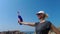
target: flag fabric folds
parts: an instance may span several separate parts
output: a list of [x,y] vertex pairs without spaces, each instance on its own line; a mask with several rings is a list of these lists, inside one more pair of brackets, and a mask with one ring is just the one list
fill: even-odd
[[23,20],[22,17],[18,14],[18,22],[21,26],[23,24],[19,23],[24,21]]

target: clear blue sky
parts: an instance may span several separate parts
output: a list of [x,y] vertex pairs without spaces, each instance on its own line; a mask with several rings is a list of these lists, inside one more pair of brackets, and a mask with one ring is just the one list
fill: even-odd
[[59,3],[60,0],[0,0],[0,31],[13,30],[27,31],[35,31],[35,28],[30,26],[24,25],[19,25],[17,22],[17,11],[20,10],[20,13],[22,17],[25,22],[37,22],[38,20],[37,16],[36,15],[37,12],[41,10],[44,10],[47,14],[48,12],[49,18],[47,19],[53,23],[51,24],[53,24],[57,27],[59,27],[60,25],[60,1]]

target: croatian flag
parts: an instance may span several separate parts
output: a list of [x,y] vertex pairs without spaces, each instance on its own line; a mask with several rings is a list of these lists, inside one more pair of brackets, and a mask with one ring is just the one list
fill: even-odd
[[18,22],[21,26],[23,24],[19,23],[24,21],[23,20],[18,11]]

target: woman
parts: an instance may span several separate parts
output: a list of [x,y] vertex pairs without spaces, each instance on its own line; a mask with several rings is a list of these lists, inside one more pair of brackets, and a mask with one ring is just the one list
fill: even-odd
[[53,25],[50,21],[44,20],[49,16],[45,13],[43,12],[45,11],[40,11],[36,14],[37,16],[40,21],[40,22],[33,23],[23,22],[19,22],[19,23],[24,25],[35,26],[36,32],[36,34],[48,34],[49,30],[51,30],[55,32],[56,34],[60,34],[60,30],[59,32],[58,29],[55,27]]

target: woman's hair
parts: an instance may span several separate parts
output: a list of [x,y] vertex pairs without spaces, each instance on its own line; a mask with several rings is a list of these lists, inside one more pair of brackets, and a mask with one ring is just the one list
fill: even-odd
[[46,14],[44,14],[43,19],[48,18],[48,15]]

